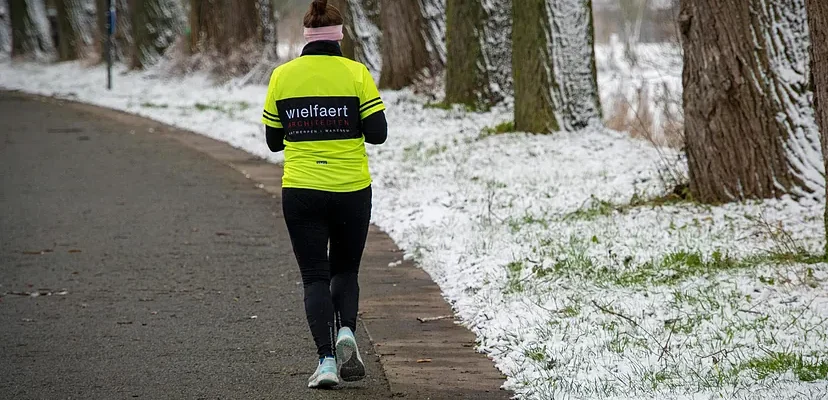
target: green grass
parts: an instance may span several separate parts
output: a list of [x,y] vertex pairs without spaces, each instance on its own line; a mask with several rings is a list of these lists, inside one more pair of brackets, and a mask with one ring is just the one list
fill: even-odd
[[141,104],[141,107],[147,108],[151,108],[164,109],[169,108],[169,105],[165,104],[157,104],[149,102],[145,102]]
[[425,109],[432,109],[451,110],[453,107],[453,105],[444,101],[440,101],[442,102],[429,102],[424,104],[423,107]]
[[524,290],[522,275],[524,264],[519,261],[513,261],[506,265],[507,281],[506,286],[504,289],[504,294],[514,294],[523,292]]
[[828,379],[828,361],[818,359],[813,361],[805,359],[802,355],[791,353],[778,353],[774,352],[762,357],[751,359],[734,367],[732,373],[737,374],[743,371],[751,371],[756,374],[756,377],[761,380],[773,375],[780,375],[790,371],[801,381],[806,382]]
[[226,113],[231,115],[238,111],[242,111],[246,110],[250,108],[250,104],[244,101],[238,102],[231,102],[222,104],[218,103],[207,104],[199,102],[195,103],[194,108],[199,111],[216,111]]
[[494,127],[486,127],[482,129],[480,136],[481,138],[495,135],[500,134],[515,132],[515,126],[513,121],[507,121],[497,125]]
[[592,195],[588,204],[573,212],[564,216],[564,220],[593,220],[602,217],[612,215],[615,211],[619,210],[619,206],[608,201],[599,199]]
[[[511,270],[516,264],[522,269],[528,265],[536,279],[549,279],[560,276],[579,276],[600,284],[624,287],[645,287],[655,285],[673,286],[690,278],[705,276],[710,277],[724,272],[748,269],[767,264],[803,264],[810,265],[826,262],[826,257],[814,255],[805,252],[795,253],[770,252],[742,258],[733,257],[718,250],[708,255],[697,251],[679,250],[667,254],[663,257],[635,265],[631,257],[625,258],[617,268],[598,266],[588,254],[588,244],[573,238],[567,245],[554,245],[550,243],[543,243],[535,250],[544,258],[554,258],[555,262],[551,266],[535,261],[525,260],[511,263],[506,269]],[[801,279],[802,283],[812,286],[816,285],[813,268],[806,268]],[[776,283],[775,279],[757,275],[759,281],[771,285]],[[674,328],[678,331],[688,330],[679,324]]]
[[692,204],[702,206],[701,204],[696,203],[689,197],[671,193],[666,195],[650,198],[643,197],[638,194],[634,194],[628,203],[622,204],[616,204],[609,201],[597,198],[593,195],[588,202],[584,206],[577,210],[564,216],[564,220],[593,220],[600,217],[610,216],[614,213],[626,213],[636,208],[647,207],[653,208],[671,205],[682,204]]

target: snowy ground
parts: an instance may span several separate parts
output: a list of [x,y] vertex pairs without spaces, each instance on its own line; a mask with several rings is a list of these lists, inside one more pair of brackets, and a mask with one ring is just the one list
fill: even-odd
[[[375,222],[434,278],[464,324],[477,333],[479,349],[488,353],[508,378],[507,387],[527,399],[828,399],[828,264],[810,258],[824,247],[822,219],[824,199],[795,201],[789,199],[711,207],[687,203],[658,204],[648,200],[664,194],[672,175],[685,173],[678,155],[620,133],[598,129],[557,135],[488,134],[486,129],[511,118],[507,109],[480,114],[424,107],[424,100],[406,91],[384,93],[391,128],[389,143],[369,149],[375,182]],[[73,63],[54,66],[0,63],[0,87],[57,96],[132,112],[216,138],[277,163],[283,159],[268,152],[259,120],[265,87],[212,86],[207,77],[165,78],[152,72],[116,74],[114,92],[104,90],[105,70]],[[612,79],[600,77],[605,97]]]

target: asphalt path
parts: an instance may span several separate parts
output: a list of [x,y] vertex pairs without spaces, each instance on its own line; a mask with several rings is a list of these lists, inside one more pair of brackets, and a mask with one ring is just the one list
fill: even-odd
[[129,124],[62,106],[59,102],[0,91],[0,399],[382,399],[391,397],[387,381],[362,327],[356,332],[369,371],[366,380],[326,391],[308,390],[305,383],[315,367],[315,352],[303,312],[302,287],[277,197],[267,194],[237,172],[211,158],[170,139]]

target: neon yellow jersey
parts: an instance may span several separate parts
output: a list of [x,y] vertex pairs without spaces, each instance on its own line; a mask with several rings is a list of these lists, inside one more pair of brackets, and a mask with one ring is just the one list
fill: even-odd
[[333,192],[351,192],[364,189],[371,184],[364,138],[361,127],[361,120],[375,113],[386,109],[371,75],[363,64],[339,56],[323,55],[304,55],[275,69],[271,76],[262,121],[267,126],[285,129],[285,159],[283,187],[312,189]]

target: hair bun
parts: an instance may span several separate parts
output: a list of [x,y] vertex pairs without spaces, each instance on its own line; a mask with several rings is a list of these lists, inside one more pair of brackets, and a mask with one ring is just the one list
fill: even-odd
[[321,16],[326,14],[327,10],[327,0],[313,0],[312,5],[312,13],[316,16]]

